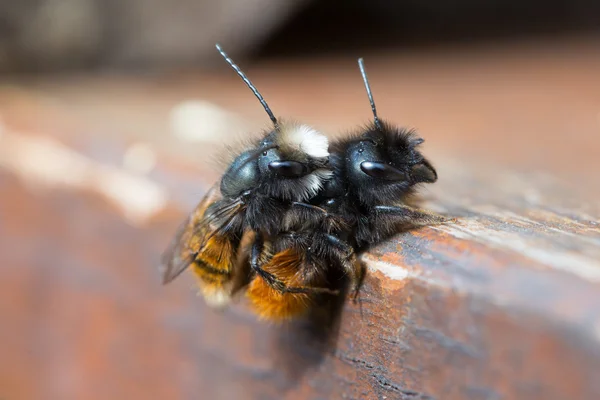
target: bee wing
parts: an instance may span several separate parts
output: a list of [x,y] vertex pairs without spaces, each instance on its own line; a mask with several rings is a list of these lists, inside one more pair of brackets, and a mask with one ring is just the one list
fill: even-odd
[[195,209],[180,226],[169,246],[162,256],[163,284],[167,284],[177,277],[193,262],[195,255],[200,249],[200,244],[206,241],[205,236],[208,235],[208,226],[204,221],[204,215],[209,206],[213,204],[221,198],[216,184],[205,195]]
[[[239,224],[235,224],[241,220],[234,218],[240,213],[244,207],[241,199],[224,199],[213,203],[210,207],[194,227],[194,233],[199,240],[197,248],[201,249],[205,245],[207,241],[215,235],[223,235],[232,230],[241,230]],[[242,232],[236,232],[241,235]]]
[[189,265],[193,260],[192,253],[190,252],[185,256],[185,243],[184,236],[189,236],[188,232],[186,232],[189,224],[189,218],[178,229],[174,238],[162,256],[161,264],[163,272],[163,277],[162,281],[164,285],[170,282],[180,275]]

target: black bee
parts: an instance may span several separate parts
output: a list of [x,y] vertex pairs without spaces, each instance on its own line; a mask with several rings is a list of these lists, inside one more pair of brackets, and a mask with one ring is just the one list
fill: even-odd
[[[318,195],[303,203],[299,202],[294,203],[294,214],[287,214],[282,227],[283,231],[272,240],[271,247],[271,257],[253,254],[252,263],[263,263],[262,268],[290,286],[325,287],[332,284],[327,279],[333,269],[348,274],[356,296],[365,271],[356,258],[356,253],[382,241],[402,229],[444,222],[444,217],[410,207],[404,202],[416,189],[419,184],[436,182],[437,178],[436,170],[417,148],[423,141],[414,131],[396,127],[382,121],[378,117],[362,59],[359,59],[359,66],[371,105],[375,121],[356,134],[334,141],[330,147],[330,167],[334,174]],[[285,319],[307,312],[314,297],[311,293],[273,290],[273,285],[257,276],[250,284],[247,294],[258,314],[267,319]]]
[[293,215],[295,209],[291,203],[307,201],[317,195],[333,172],[328,167],[328,138],[308,126],[291,123],[279,123],[262,96],[246,76],[217,44],[218,51],[254,93],[271,119],[274,127],[248,149],[237,156],[221,178],[220,185],[211,189],[181,227],[163,257],[164,268],[163,283],[169,283],[191,265],[197,277],[201,291],[208,303],[217,306],[226,304],[234,293],[245,285],[251,274],[255,274],[272,287],[282,292],[286,290],[320,291],[312,288],[288,288],[286,283],[261,267],[259,263],[251,263],[249,272],[240,247],[243,237],[251,236],[253,252],[263,253],[263,239],[273,237],[281,231],[281,223],[286,215]]
[[333,166],[334,176],[325,190],[327,206],[333,212],[352,222],[354,244],[359,250],[378,243],[404,228],[436,224],[442,222],[446,219],[435,214],[410,207],[405,202],[416,190],[420,184],[436,182],[438,177],[436,170],[417,148],[424,142],[415,131],[396,127],[379,119],[364,66],[363,59],[359,59],[359,66],[370,102],[374,117],[374,121],[355,135],[335,141],[330,145],[330,162]]

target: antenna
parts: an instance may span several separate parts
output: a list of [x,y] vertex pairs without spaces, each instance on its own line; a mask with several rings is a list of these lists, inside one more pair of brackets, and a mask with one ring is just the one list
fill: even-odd
[[363,58],[359,58],[358,61],[359,66],[365,86],[367,93],[371,106],[374,117],[374,121],[375,125],[379,130],[383,129],[380,121],[377,115],[376,107],[373,98],[370,86],[367,75],[365,70]]
[[277,120],[270,108],[260,93],[244,73],[223,50],[219,44],[216,44],[216,48],[226,61],[236,72],[246,84],[254,94],[260,102],[267,113],[269,117],[273,123],[276,129],[279,129],[279,125]]

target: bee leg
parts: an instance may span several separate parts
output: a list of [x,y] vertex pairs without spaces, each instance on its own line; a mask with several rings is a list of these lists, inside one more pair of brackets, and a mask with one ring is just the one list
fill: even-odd
[[340,291],[330,289],[323,287],[314,287],[298,286],[292,287],[286,286],[282,283],[284,286],[282,293],[294,293],[299,294],[297,293],[308,294],[319,294],[323,293],[333,295],[338,295]]
[[305,209],[327,215],[328,213],[326,210],[320,207],[313,205],[301,202],[292,202],[292,206],[299,207],[304,207]]
[[251,249],[251,266],[252,270],[256,273],[266,282],[270,285],[274,286],[272,283],[276,280],[275,276],[260,267],[260,259],[264,249],[264,240],[261,234],[257,233]]
[[264,248],[264,241],[261,235],[256,235],[256,238],[252,246],[251,255],[251,267],[269,286],[283,294],[288,293],[304,293],[306,294],[319,293],[338,294],[338,291],[325,288],[317,288],[300,286],[298,287],[291,287],[287,285],[270,272],[264,270],[260,265],[260,257]]
[[323,221],[327,219],[330,215],[327,210],[318,206],[313,205],[301,202],[292,202],[291,205],[292,207],[288,216],[290,220],[290,226],[294,226],[300,223],[320,224]]
[[357,234],[357,239],[358,243],[362,243],[371,244],[380,242],[390,237],[399,232],[424,226],[436,225],[451,221],[453,220],[434,213],[413,208],[405,205],[397,206],[388,206],[380,205],[374,207],[372,212],[369,217],[369,229]]
[[405,205],[397,206],[386,206],[380,205],[374,207],[377,216],[385,216],[390,217],[390,221],[394,223],[405,223],[408,225],[418,226],[435,225],[450,221],[451,219],[445,217],[428,211],[420,210]]
[[[375,210],[374,217],[378,219],[376,226],[380,224],[383,226],[395,225],[393,226],[404,225],[414,227],[444,224],[442,223],[451,221],[451,219],[429,211],[420,210],[407,206],[403,205],[401,206],[375,206]],[[377,218],[385,215],[386,218]]]
[[352,287],[352,297],[355,302],[358,297],[359,291],[364,279],[366,271],[362,263],[359,262],[356,257],[356,253],[353,247],[346,242],[331,234],[325,234],[325,238],[332,246],[338,250],[341,254],[338,254],[338,258],[343,268],[350,276]]

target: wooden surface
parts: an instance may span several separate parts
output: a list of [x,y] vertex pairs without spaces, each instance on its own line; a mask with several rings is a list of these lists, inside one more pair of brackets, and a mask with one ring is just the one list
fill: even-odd
[[[186,144],[171,136],[168,112],[180,102],[193,98],[205,99],[238,114],[242,126],[257,127],[267,122],[249,92],[227,69],[216,75],[189,74],[147,78],[101,77],[4,84],[0,89],[0,270],[0,399],[105,399],[109,398],[254,399],[600,399],[600,189],[595,176],[600,167],[600,53],[598,43],[568,42],[489,50],[465,50],[401,56],[364,55],[381,116],[418,128],[426,140],[425,152],[435,164],[441,179],[423,192],[424,206],[460,218],[456,224],[403,233],[363,256],[370,270],[358,305],[346,304],[339,310],[288,326],[274,326],[258,322],[243,302],[222,313],[208,309],[195,293],[189,274],[164,288],[155,264],[177,225],[218,175],[207,160],[220,146],[212,139]],[[369,110],[354,58],[260,65],[246,70],[279,115],[291,115],[335,135],[369,119]],[[145,157],[127,157],[141,141],[150,145]]]

